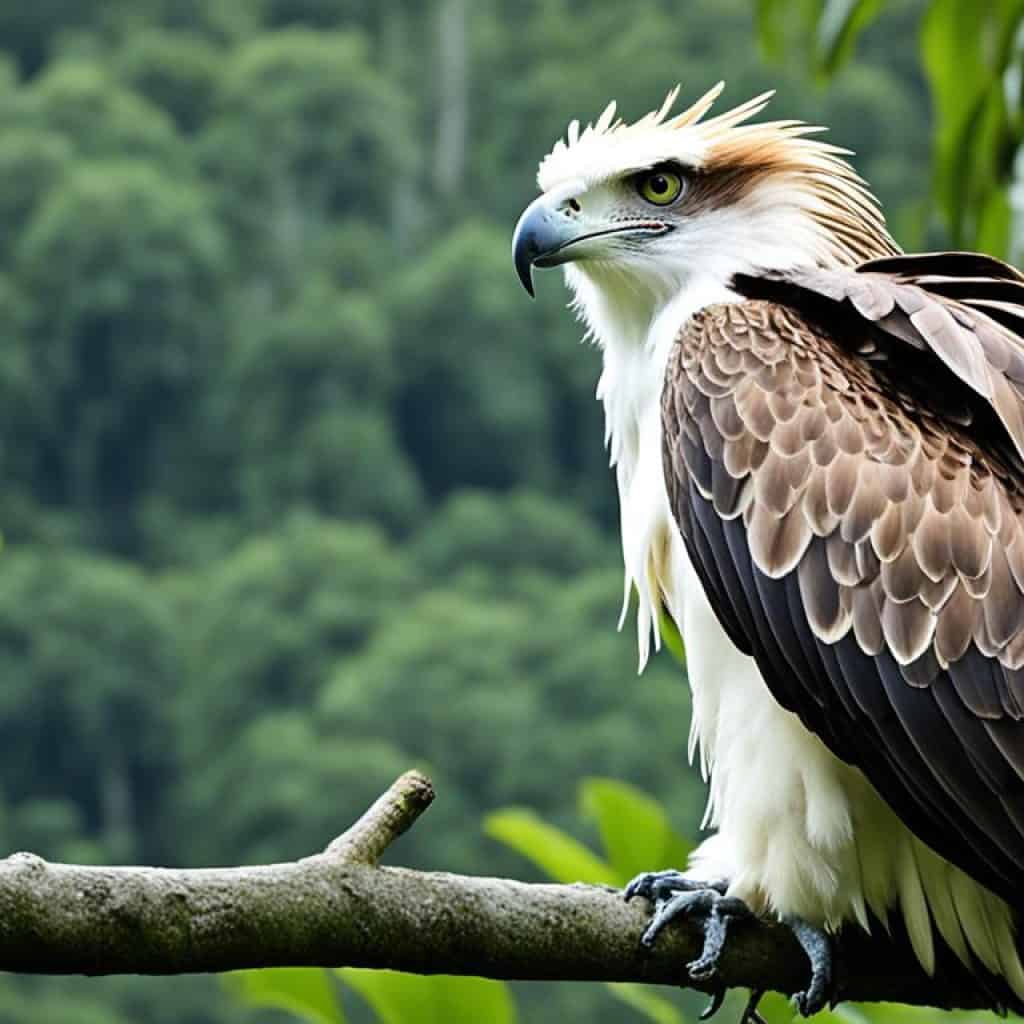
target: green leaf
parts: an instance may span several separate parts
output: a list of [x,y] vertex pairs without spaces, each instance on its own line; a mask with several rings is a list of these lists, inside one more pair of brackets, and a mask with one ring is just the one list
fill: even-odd
[[338,976],[367,1002],[378,1017],[380,1024],[503,1024],[516,1024],[516,1009],[509,990],[502,982],[481,978],[440,975],[423,976],[383,970],[350,968],[337,970]]
[[833,74],[852,53],[857,37],[884,9],[883,0],[828,0],[818,22],[816,38],[818,68],[828,74]]
[[670,1002],[656,993],[651,988],[635,983],[610,983],[605,986],[616,998],[628,1005],[644,1017],[658,1024],[686,1024],[683,1014]]
[[625,882],[640,872],[671,867],[684,867],[692,846],[672,829],[667,813],[657,801],[629,784],[610,779],[592,778],[582,783],[580,797],[583,811],[596,821],[610,862],[619,883]]
[[686,665],[685,645],[680,632],[675,622],[669,614],[663,610],[660,616],[659,624],[662,639],[665,647],[681,665]]
[[1022,0],[1003,0],[990,4],[967,4],[954,0],[933,0],[922,25],[921,39],[922,57],[933,99],[935,128],[934,143],[935,170],[934,192],[957,245],[976,245],[992,191],[1007,181],[1016,140],[1007,105],[1003,78],[1015,51],[1015,43],[1024,13]]
[[756,11],[756,28],[760,45],[766,56],[772,60],[783,60],[794,49],[810,51],[810,41],[821,14],[823,0],[757,0]]
[[767,1024],[787,1024],[799,1018],[793,1006],[787,997],[777,992],[769,992],[764,995],[758,1005],[758,1011]]
[[335,996],[328,973],[321,968],[276,968],[233,972],[224,976],[223,983],[232,995],[245,1004],[255,1008],[272,1008],[284,1010],[310,1024],[344,1024],[345,1018]]
[[782,29],[782,14],[790,7],[790,0],[756,0],[756,26],[758,39],[765,56],[772,60],[780,59],[783,55],[785,47],[785,34]]
[[487,834],[517,851],[557,881],[615,885],[620,879],[619,874],[584,845],[563,831],[542,821],[536,814],[526,809],[510,808],[492,813],[485,818],[484,829]]
[[881,1020],[877,1021],[872,1011],[874,1007],[861,1007],[850,1004],[842,1004],[834,1008],[822,1011],[814,1017],[816,1024],[873,1024],[882,1024]]
[[935,188],[937,199],[951,226],[955,242],[959,242],[965,207],[963,200],[964,169],[959,158],[959,149],[969,124],[975,118],[990,79],[990,73],[982,56],[980,42],[986,16],[984,5],[964,4],[956,0],[933,0],[922,25],[921,46],[923,63],[932,95],[935,114]]

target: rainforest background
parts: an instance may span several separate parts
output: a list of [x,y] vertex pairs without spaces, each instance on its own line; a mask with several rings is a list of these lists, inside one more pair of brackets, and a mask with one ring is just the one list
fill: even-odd
[[[891,2],[829,84],[804,60],[806,19],[745,0],[66,0],[0,3],[0,561],[0,847],[71,861],[204,865],[291,859],[320,848],[403,770],[419,764],[434,776],[441,798],[391,857],[414,867],[541,878],[540,869],[486,833],[485,816],[519,805],[589,843],[598,835],[576,800],[581,782],[596,775],[626,781],[659,799],[681,835],[698,837],[704,788],[686,764],[688,698],[682,668],[665,652],[638,678],[633,630],[614,631],[622,594],[616,502],[594,390],[600,361],[567,311],[559,274],[541,275],[536,303],[528,302],[510,266],[510,230],[534,191],[536,165],[571,118],[594,119],[612,96],[630,119],[654,107],[677,81],[690,99],[725,77],[725,104],[776,87],[771,113],[827,124],[880,196],[905,247],[939,244],[956,232],[933,194],[934,116],[917,44],[924,0]],[[235,1024],[289,1019],[247,1006],[213,978],[0,979],[2,1024]],[[597,985],[515,986],[519,1020],[609,1023],[644,1019]],[[372,1020],[364,1001],[345,988],[338,997],[352,1022]],[[669,995],[688,1020],[696,1003]]]

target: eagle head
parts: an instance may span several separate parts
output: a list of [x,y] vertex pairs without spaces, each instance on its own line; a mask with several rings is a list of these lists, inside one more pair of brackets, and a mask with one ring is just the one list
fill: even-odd
[[533,295],[532,268],[567,264],[567,280],[584,307],[593,291],[650,299],[642,305],[661,306],[697,278],[724,285],[738,272],[812,264],[824,266],[848,265],[896,251],[875,198],[844,158],[849,152],[809,137],[823,129],[796,121],[747,123],[764,108],[773,94],[765,93],[710,119],[704,118],[724,86],[719,83],[682,113],[671,114],[679,89],[672,89],[659,109],[630,124],[616,118],[613,101],[596,122],[582,129],[576,120],[540,164],[537,180],[542,194],[522,213],[513,240],[515,267],[526,290]]

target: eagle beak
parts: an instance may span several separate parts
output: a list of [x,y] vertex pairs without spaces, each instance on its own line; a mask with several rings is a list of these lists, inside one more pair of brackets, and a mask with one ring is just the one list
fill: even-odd
[[572,256],[564,251],[584,234],[580,224],[573,212],[569,201],[554,201],[552,196],[542,195],[529,205],[518,220],[513,237],[513,255],[516,271],[523,286],[530,296],[534,296],[532,272],[534,266],[552,267],[571,260]]
[[534,267],[553,267],[572,261],[606,258],[608,236],[629,236],[635,239],[647,238],[665,234],[673,230],[673,225],[659,219],[641,219],[589,222],[576,197],[585,188],[584,183],[574,181],[537,198],[523,212],[516,226],[513,238],[513,257],[518,276],[528,294],[534,296],[532,273]]

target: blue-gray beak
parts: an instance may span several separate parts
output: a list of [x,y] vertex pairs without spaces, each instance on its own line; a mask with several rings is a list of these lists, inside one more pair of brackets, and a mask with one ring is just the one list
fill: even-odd
[[559,258],[559,253],[581,237],[578,222],[557,207],[553,207],[548,196],[540,196],[529,205],[521,216],[516,226],[513,238],[513,256],[517,274],[528,294],[534,296],[532,270],[534,266],[551,267],[567,261],[570,257]]
[[513,238],[513,254],[516,271],[523,286],[530,296],[534,295],[532,267],[554,267],[571,261],[598,258],[602,250],[601,244],[594,241],[609,235],[627,235],[636,238],[661,235],[673,230],[673,225],[657,219],[616,220],[610,223],[587,223],[573,194],[575,182],[570,187],[540,196],[527,207],[518,221]]

